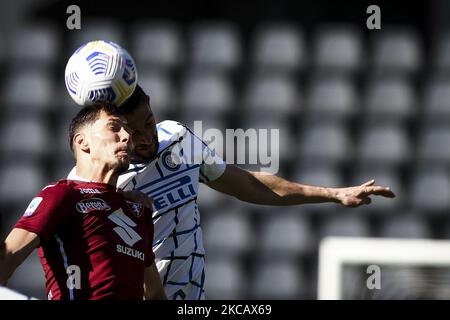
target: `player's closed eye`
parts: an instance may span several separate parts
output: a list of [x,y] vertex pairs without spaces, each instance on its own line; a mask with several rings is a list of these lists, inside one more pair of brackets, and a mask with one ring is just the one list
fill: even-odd
[[108,126],[110,130],[115,132],[120,131],[120,127],[117,125],[111,124]]
[[114,132],[118,132],[120,131],[122,127],[125,127],[121,124],[116,122],[109,122],[107,125],[108,129]]

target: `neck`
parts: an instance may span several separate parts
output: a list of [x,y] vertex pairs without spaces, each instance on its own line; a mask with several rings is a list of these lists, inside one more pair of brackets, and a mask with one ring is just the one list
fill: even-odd
[[97,164],[83,165],[83,163],[77,162],[76,167],[76,175],[91,182],[104,183],[112,186],[116,186],[119,174],[117,173],[115,168],[108,167],[106,164]]

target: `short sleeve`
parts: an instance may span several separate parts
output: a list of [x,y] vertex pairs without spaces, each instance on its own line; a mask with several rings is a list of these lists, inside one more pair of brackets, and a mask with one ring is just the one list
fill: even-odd
[[71,203],[70,190],[67,185],[59,184],[46,186],[30,203],[21,219],[16,223],[15,228],[23,229],[37,234],[42,241],[47,240],[56,233],[58,227],[68,219],[69,219],[73,211]]
[[226,167],[225,161],[201,139],[193,133],[190,129],[186,127],[187,131],[183,143],[189,142],[189,148],[184,148],[187,150],[191,150],[193,154],[193,158],[195,159],[195,163],[200,165],[200,172],[199,181],[203,183],[215,180],[221,176],[224,172]]
[[203,183],[215,180],[221,176],[225,172],[226,164],[221,157],[216,154],[214,150],[212,150],[203,142],[203,162],[200,167],[200,182],[204,182]]

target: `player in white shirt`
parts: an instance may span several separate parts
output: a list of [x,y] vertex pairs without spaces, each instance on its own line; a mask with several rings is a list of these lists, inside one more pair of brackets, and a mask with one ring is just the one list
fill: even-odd
[[[191,299],[203,299],[205,275],[204,266],[204,253],[200,215],[197,203],[199,184],[214,180],[224,173],[226,166],[222,159],[212,154],[210,149],[186,127],[174,121],[167,120],[157,124],[158,140],[158,147],[155,159],[145,165],[139,164],[131,165],[127,173],[120,177],[119,186],[127,190],[132,190],[136,189],[145,193],[152,197],[155,211],[153,215],[155,227],[155,231],[153,247],[156,257],[157,264],[167,295],[172,298]],[[208,165],[204,163],[213,163]]]
[[271,174],[247,171],[231,164],[227,164],[211,150],[183,124],[173,121],[164,121],[156,124],[150,105],[150,99],[138,85],[135,92],[120,108],[125,114],[132,132],[132,137],[134,144],[134,161],[130,166],[128,171],[119,178],[118,186],[126,190],[138,189],[153,199],[155,210],[153,214],[155,232],[153,246],[156,262],[168,299],[204,299],[205,265],[200,215],[197,204],[197,198],[200,182],[216,190],[235,197],[243,201],[259,204],[281,206],[311,203],[336,202],[351,208],[370,203],[370,195],[379,195],[387,197],[395,197],[389,188],[374,185],[373,180],[359,186],[343,188],[332,188],[309,186],[291,182]]

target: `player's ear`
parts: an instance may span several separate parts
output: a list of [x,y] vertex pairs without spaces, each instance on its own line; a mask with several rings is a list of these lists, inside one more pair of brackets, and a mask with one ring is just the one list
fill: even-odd
[[79,132],[74,135],[73,142],[74,146],[85,152],[89,152],[89,146],[85,133]]

